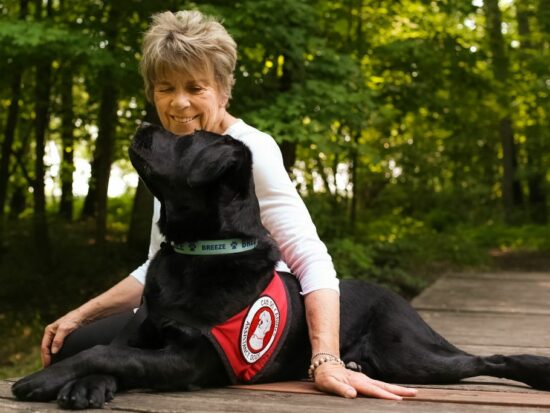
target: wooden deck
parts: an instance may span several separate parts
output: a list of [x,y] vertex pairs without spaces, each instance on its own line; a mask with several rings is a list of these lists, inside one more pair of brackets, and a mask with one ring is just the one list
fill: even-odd
[[[419,386],[418,397],[398,402],[361,398],[349,400],[317,393],[310,383],[295,382],[261,386],[248,386],[181,393],[158,394],[134,392],[119,395],[104,409],[122,412],[306,412],[405,412],[409,413],[456,412],[506,413],[511,412],[550,412],[550,393],[535,391],[520,383],[486,377],[477,377],[456,385],[436,386]],[[480,355],[530,353],[550,356],[550,273],[488,273],[484,274],[455,274],[441,278],[414,300],[413,304],[430,324],[452,342],[463,349]],[[0,412],[42,412],[59,411],[55,403],[24,403],[15,401],[10,394],[10,380],[0,381]]]

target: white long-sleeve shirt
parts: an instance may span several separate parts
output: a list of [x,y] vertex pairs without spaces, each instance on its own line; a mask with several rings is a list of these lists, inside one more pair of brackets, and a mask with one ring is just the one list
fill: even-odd
[[[253,162],[253,171],[256,193],[259,203],[262,223],[269,231],[280,249],[283,260],[277,264],[276,270],[291,272],[299,279],[303,295],[319,289],[327,288],[339,291],[339,281],[331,259],[324,244],[319,238],[307,208],[285,170],[280,150],[272,137],[248,125],[243,120],[239,120],[223,132],[246,144],[252,152]],[[160,202],[155,198],[151,238],[147,261],[130,274],[144,284],[148,266],[164,239],[156,224],[160,217]]]

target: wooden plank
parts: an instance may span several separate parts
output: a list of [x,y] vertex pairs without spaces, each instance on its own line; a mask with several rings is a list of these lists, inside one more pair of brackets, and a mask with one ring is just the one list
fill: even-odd
[[[232,388],[247,390],[262,391],[271,391],[304,394],[311,394],[324,395],[326,394],[316,389],[311,382],[300,382],[291,381],[287,382],[270,383],[251,385],[239,385],[229,386]],[[468,390],[468,386],[475,386],[477,390],[483,391],[484,390],[498,391],[471,381],[471,384],[438,385],[419,385],[401,384],[401,385],[418,389],[422,388],[456,390]],[[515,391],[522,392],[528,390],[526,387],[520,387]],[[531,390],[534,392],[539,392],[535,390]]]
[[[255,391],[246,391],[226,393],[226,389],[200,391],[194,394],[186,393],[172,394],[168,395],[185,401],[186,406],[193,403],[192,398],[205,399],[219,407],[220,401],[217,397],[221,396],[227,408],[236,404],[243,408],[245,403],[249,404],[250,409],[242,411],[256,411],[271,407],[272,411],[296,411],[313,409],[321,411],[344,411],[348,412],[370,411],[401,411],[406,412],[415,410],[413,406],[420,402],[424,411],[451,411],[447,409],[449,400],[454,403],[469,404],[464,411],[471,412],[474,408],[477,412],[481,404],[489,406],[498,406],[506,411],[510,407],[519,407],[544,408],[548,411],[550,400],[550,395],[517,394],[506,396],[502,393],[486,392],[453,391],[442,389],[421,389],[418,396],[402,402],[395,402],[364,398],[359,398],[355,400],[347,400],[332,396],[320,395],[312,388],[313,394],[293,394],[286,392],[278,393],[259,389]],[[434,410],[428,405],[422,402],[432,402]],[[281,403],[280,395],[284,395],[285,403]],[[215,407],[209,405],[208,411]],[[128,407],[128,400],[123,406]],[[164,399],[162,406],[166,407]],[[219,409],[225,411],[233,411],[231,410]],[[262,386],[266,389],[270,386]]]
[[[403,383],[397,383],[403,386],[414,388],[427,388],[436,389],[459,390],[487,391],[500,392],[533,393],[550,394],[533,389],[526,384],[510,380],[486,376],[478,376],[472,378],[466,379],[456,384],[447,384],[443,385],[437,384],[426,384],[422,385]],[[241,385],[229,386],[232,388],[238,388],[246,390],[254,390],[277,391],[302,394],[317,394],[321,395],[326,394],[315,389],[311,383],[303,382],[278,382],[276,383],[269,383],[257,385]]]
[[420,314],[429,325],[451,342],[457,346],[466,345],[507,346],[519,348],[523,347],[530,348],[541,348],[544,355],[550,356],[550,329],[543,326],[550,326],[550,315],[501,313],[454,312],[431,310],[420,310]]
[[[349,400],[332,396],[263,391],[253,391],[238,389],[216,389],[196,392],[180,393],[172,393],[163,395],[153,394],[129,394],[120,396],[108,406],[112,409],[118,408],[133,409],[137,411],[160,412],[198,411],[203,412],[263,412],[268,413],[279,412],[286,413],[307,412],[311,411],[332,413],[338,411],[353,413],[358,412],[381,413],[390,412],[423,413],[440,412],[459,413],[472,413],[472,405],[457,403],[414,401],[392,401],[364,398]],[[532,412],[548,412],[548,409],[531,406],[522,407],[502,405],[476,405],[474,411],[491,413]]]
[[541,391],[533,389],[526,385],[526,384],[510,380],[497,378],[488,376],[480,376],[462,380],[461,382],[456,384],[438,385],[429,384],[421,385],[410,385],[410,387],[414,387],[418,389],[423,388],[444,389],[453,390],[476,391],[509,392],[507,393],[537,393]]
[[[48,413],[53,412],[59,413],[59,409],[56,404],[48,403],[22,403],[14,400],[10,400],[0,399],[0,412],[11,413],[16,413],[23,412],[27,413],[32,412]],[[88,410],[93,412],[94,410]],[[96,412],[101,410],[95,410]]]
[[[430,386],[419,386],[417,397],[406,398],[407,401],[453,402],[460,403],[498,405],[517,406],[545,407],[550,408],[550,393],[541,391],[521,392],[484,391],[477,391],[465,388],[461,389],[453,388],[450,386],[443,388],[444,386],[437,388]],[[231,387],[248,390],[287,392],[306,394],[315,394],[319,395],[323,394],[314,388],[313,383],[309,382],[282,382],[278,383],[274,383],[251,385],[240,385]]]
[[[337,397],[301,394],[293,394],[259,391],[255,392],[233,389],[218,389],[195,392],[158,394],[138,393],[121,394],[112,402],[106,405],[104,411],[165,413],[172,412],[260,412],[271,413],[275,412],[292,413],[299,411],[310,411],[332,413],[336,411],[355,413],[379,413],[394,412],[417,413],[445,412],[452,413],[471,413],[472,411],[484,413],[536,413],[549,412],[547,408],[537,407],[532,399],[529,406],[520,407],[512,405],[492,404],[486,405],[465,403],[458,395],[454,396],[453,404],[441,399],[448,396],[442,393],[436,394],[426,391],[423,397],[431,401],[393,401],[364,398],[348,400]],[[0,399],[0,412],[48,412],[59,411],[54,403],[23,403],[10,400]],[[100,410],[89,410],[96,413]]]
[[[546,405],[548,400],[537,395],[530,394],[529,398],[521,399],[519,403],[528,403],[522,407],[515,406],[518,399],[503,398],[490,392],[484,392],[473,399],[472,392],[428,389],[421,389],[419,397],[400,402],[372,399],[363,397],[352,400],[321,394],[300,394],[259,390],[254,391],[239,389],[214,389],[189,392],[156,394],[144,392],[131,392],[117,395],[114,401],[107,404],[104,411],[165,413],[170,412],[283,412],[294,413],[298,411],[335,412],[333,411],[381,413],[390,412],[423,413],[439,412],[460,413],[482,412],[491,413],[509,413],[513,412],[530,413],[548,412]],[[23,403],[3,396],[9,388],[10,383],[0,382],[0,412],[48,412],[59,411],[55,403]]]
[[509,279],[504,280],[494,277],[473,277],[469,278],[448,276],[441,278],[412,301],[414,307],[421,310],[436,310],[485,312],[537,314],[550,314],[550,279],[538,280],[521,279],[526,276],[522,273],[517,273],[516,278],[512,278],[512,274],[508,274]]
[[3,380],[1,381],[0,382],[0,398],[12,398],[11,388],[12,382],[10,381]]
[[[457,384],[449,384],[443,385],[427,384],[423,385],[402,383],[400,385],[413,388],[422,389],[463,390],[506,392],[533,393],[540,393],[540,390],[535,390],[524,384],[508,380],[485,376],[481,376],[465,380]],[[313,394],[324,395],[325,393],[316,390],[312,384],[307,382],[296,382],[291,381],[287,382],[282,382],[253,385],[241,385],[229,386],[235,388],[246,390],[267,391],[272,391],[303,394]]]
[[550,408],[550,394],[546,393],[538,393],[534,394],[524,393],[513,393],[485,391],[469,391],[438,389],[419,389],[418,393],[414,401],[448,402],[474,404],[494,405],[501,406],[534,407],[541,407]]
[[485,356],[496,354],[512,355],[515,354],[531,354],[545,356],[550,356],[550,348],[546,347],[516,347],[504,345],[487,345],[465,344],[460,346],[461,349],[468,352],[472,354],[478,355]]
[[508,282],[540,281],[541,282],[550,282],[550,272],[538,272],[500,271],[498,272],[486,272],[482,273],[476,272],[464,272],[450,273],[443,276],[446,278],[479,279],[496,280]]
[[[407,399],[411,401],[425,401],[429,398],[438,398],[440,394],[452,393],[455,389],[457,394],[463,396],[465,391],[471,391],[474,402],[480,398],[479,393],[483,392],[489,398],[493,397],[498,393],[507,392],[507,386],[502,386],[497,390],[492,390],[481,384],[477,383],[472,379],[459,384],[443,385],[416,385],[402,384],[402,385],[419,389],[419,396]],[[261,391],[272,391],[292,393],[326,395],[314,388],[313,383],[306,381],[290,381],[288,382],[283,382],[249,385],[239,385],[231,386],[231,388]],[[524,385],[519,385],[509,395],[512,400],[515,393],[519,399],[522,399],[528,394],[535,396],[550,407],[550,393],[537,390],[531,389]],[[500,379],[491,378],[495,382]]]

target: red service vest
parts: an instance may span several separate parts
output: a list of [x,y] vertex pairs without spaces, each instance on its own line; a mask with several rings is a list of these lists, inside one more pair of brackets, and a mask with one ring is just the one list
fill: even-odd
[[278,351],[279,346],[286,335],[287,317],[289,310],[289,300],[287,291],[283,281],[275,271],[273,278],[266,288],[252,304],[226,321],[211,328],[206,335],[214,345],[225,365],[231,379],[235,383],[241,382],[253,383],[268,366]]

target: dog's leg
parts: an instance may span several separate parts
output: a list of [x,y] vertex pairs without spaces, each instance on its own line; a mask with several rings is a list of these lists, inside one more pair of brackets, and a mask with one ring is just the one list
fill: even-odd
[[[400,365],[394,362],[381,365],[380,374],[384,380],[402,383],[418,384],[425,383],[454,383],[466,378],[484,375],[508,379],[522,382],[536,389],[550,391],[550,357],[530,355],[514,355],[510,356],[496,355],[485,357],[476,356],[465,353],[445,356],[438,356],[425,353],[422,358],[419,353],[414,356],[418,358],[413,362],[405,362],[401,359]],[[405,371],[411,369],[409,373]]]
[[[434,383],[455,383],[465,378],[483,375],[495,376],[523,382],[537,389],[550,390],[550,358],[530,355],[504,356],[498,355],[487,357],[482,357],[469,354],[457,348],[432,329],[407,302],[395,294],[370,286],[366,286],[369,290],[362,291],[365,297],[377,297],[376,302],[365,308],[365,326],[356,339],[357,345],[350,345],[348,351],[342,355],[345,362],[354,361],[359,363],[363,372],[371,377],[392,382],[413,384]],[[358,309],[357,300],[355,306],[347,309],[345,301],[342,306],[344,315]],[[354,328],[343,332],[341,336],[353,336],[353,330],[358,330],[357,325],[353,324]],[[356,286],[355,290],[362,288]]]
[[537,356],[533,355],[513,355],[509,356],[497,355],[487,357],[483,357],[484,367],[482,374],[500,377],[523,382],[536,389],[543,390],[550,390],[550,357]]
[[[62,399],[60,403],[66,407],[76,408],[85,402],[84,398],[102,391],[106,398],[117,389],[144,388],[163,390],[182,389],[191,384],[208,385],[209,369],[216,368],[214,362],[209,363],[208,360],[218,360],[210,354],[204,359],[204,348],[196,349],[187,348],[185,352],[175,348],[166,348],[158,350],[148,350],[126,347],[104,346],[96,346],[22,379],[15,383],[12,388],[13,394],[20,400],[47,401],[54,399],[59,395]],[[196,368],[194,361],[198,359],[207,361]],[[223,370],[220,375],[212,375],[224,378]],[[69,386],[60,393],[61,388]],[[92,375],[98,375],[94,378],[88,378]],[[75,400],[70,402],[74,395]]]
[[465,378],[484,374],[488,374],[483,357],[471,355],[445,342],[435,342],[430,343],[418,342],[411,346],[411,340],[405,339],[406,343],[393,343],[382,348],[378,345],[372,346],[373,342],[363,343],[362,356],[359,362],[363,372],[373,378],[394,383],[409,384],[435,384],[456,383]]
[[414,384],[439,383],[455,383],[465,378],[483,375],[505,378],[523,382],[536,389],[550,390],[550,358],[530,355],[503,356],[499,355],[484,357],[469,354],[452,345],[432,329],[414,312],[405,317],[382,317],[371,322],[372,329],[363,337],[360,362],[363,372],[370,376],[392,382]]

